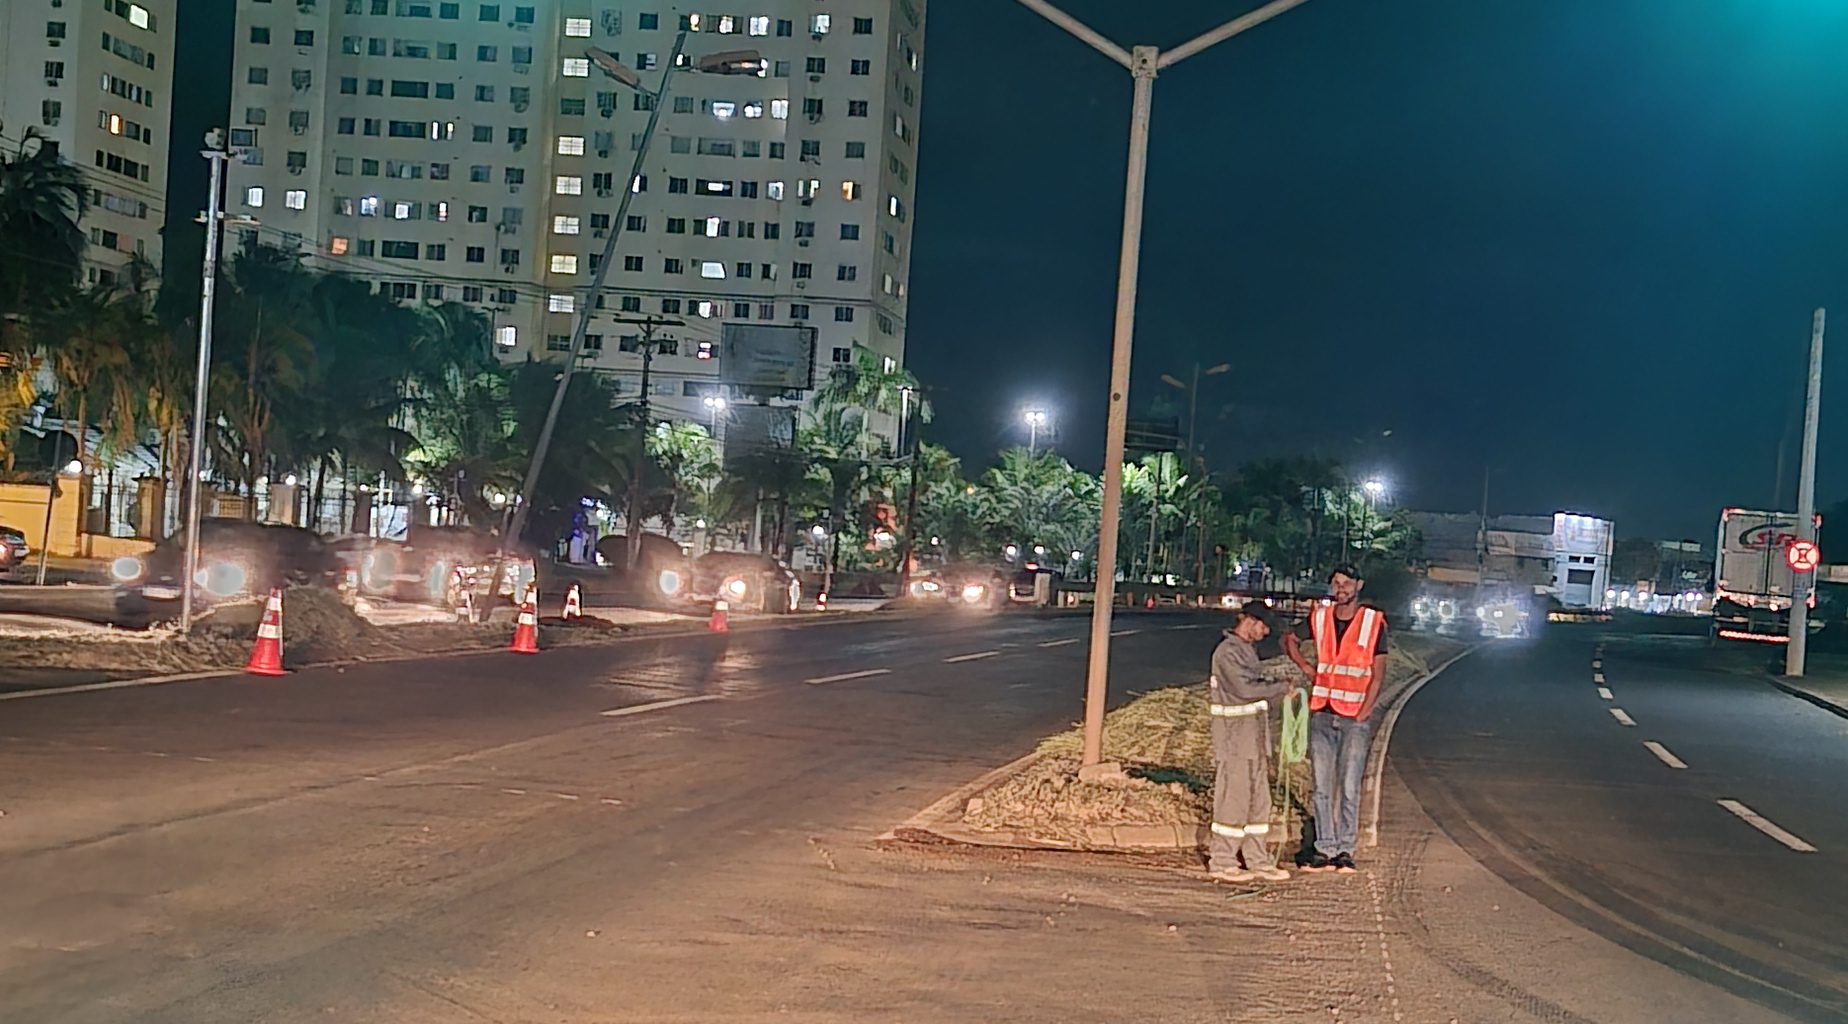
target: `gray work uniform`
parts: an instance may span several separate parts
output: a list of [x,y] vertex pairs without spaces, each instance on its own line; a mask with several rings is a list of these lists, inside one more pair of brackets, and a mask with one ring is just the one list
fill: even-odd
[[1271,735],[1269,714],[1279,700],[1293,685],[1288,678],[1266,679],[1254,646],[1228,631],[1212,656],[1209,695],[1212,716],[1211,731],[1216,770],[1208,868],[1214,871],[1237,871],[1241,854],[1246,868],[1259,869],[1274,866],[1274,858],[1266,844],[1270,836],[1272,808],[1269,770]]

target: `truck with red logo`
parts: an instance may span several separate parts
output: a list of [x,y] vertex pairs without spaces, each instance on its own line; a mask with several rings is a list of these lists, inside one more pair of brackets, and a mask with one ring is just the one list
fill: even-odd
[[[1793,572],[1787,560],[1787,550],[1800,536],[1796,513],[1729,508],[1722,511],[1719,524],[1714,575],[1713,634],[1716,639],[1780,643],[1788,642],[1789,611],[1793,589]],[[1810,628],[1819,628],[1820,622],[1812,617]]]

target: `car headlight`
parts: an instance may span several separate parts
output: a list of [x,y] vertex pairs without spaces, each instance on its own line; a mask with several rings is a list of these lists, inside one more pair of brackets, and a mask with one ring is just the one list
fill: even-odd
[[926,593],[937,593],[942,589],[940,584],[932,580],[925,580],[919,582],[917,586],[920,591]]
[[663,594],[669,596],[677,595],[683,587],[683,581],[680,574],[673,570],[664,570],[659,573],[658,580],[658,585]]
[[987,587],[979,583],[968,583],[961,590],[962,599],[967,603],[973,604],[981,602],[985,598],[987,591]]
[[118,581],[124,583],[132,582],[140,578],[146,569],[143,563],[139,558],[131,556],[123,556],[114,560],[111,566],[111,574]]
[[734,577],[727,580],[724,585],[724,590],[735,599],[742,599],[748,591],[748,583],[742,578]]
[[235,563],[218,561],[201,570],[194,576],[194,582],[214,596],[222,598],[231,597],[244,592],[247,581],[247,574],[243,567]]

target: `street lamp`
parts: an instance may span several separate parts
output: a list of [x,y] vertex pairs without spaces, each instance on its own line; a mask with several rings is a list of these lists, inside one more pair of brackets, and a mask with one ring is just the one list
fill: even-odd
[[1307,0],[1274,0],[1164,53],[1152,46],[1137,46],[1128,52],[1045,0],[1020,0],[1021,3],[1130,71],[1134,84],[1113,337],[1111,377],[1107,409],[1104,478],[1097,569],[1087,672],[1081,776],[1096,776],[1102,753],[1103,720],[1107,693],[1109,642],[1114,596],[1131,358],[1143,212],[1143,200],[1153,82],[1157,72],[1292,9]]
[[1370,478],[1363,485],[1364,489],[1370,497],[1376,500],[1380,498],[1386,493],[1387,487],[1385,482],[1377,478]]
[[[1188,393],[1188,424],[1186,442],[1191,472],[1196,464],[1205,479],[1205,464],[1198,454],[1196,445],[1197,399],[1202,376],[1213,377],[1229,372],[1232,368],[1230,362],[1203,369],[1197,361],[1193,366],[1191,382],[1184,382],[1170,374],[1163,373],[1159,378],[1170,386]],[[1197,541],[1194,580],[1204,582],[1204,556],[1207,532],[1204,512],[1205,491],[1201,489],[1196,511],[1196,525]]]
[[[687,32],[683,30],[677,35],[656,92],[649,94],[642,88],[639,74],[608,52],[595,47],[586,48],[585,57],[609,78],[651,98],[650,115],[638,146],[615,213],[589,284],[578,302],[568,354],[531,457],[508,527],[500,541],[501,556],[521,533],[575,367],[583,352],[588,326],[595,307],[595,298],[603,290],[627,216],[674,74],[681,67]],[[762,57],[754,50],[722,51],[693,59],[688,71],[724,75],[756,75],[762,71]],[[631,554],[637,550],[639,541],[638,523],[629,523]]]
[[1049,416],[1047,412],[1037,407],[1029,407],[1022,412],[1022,420],[1029,426],[1029,455],[1034,455],[1036,447],[1038,434],[1041,428],[1049,425]]

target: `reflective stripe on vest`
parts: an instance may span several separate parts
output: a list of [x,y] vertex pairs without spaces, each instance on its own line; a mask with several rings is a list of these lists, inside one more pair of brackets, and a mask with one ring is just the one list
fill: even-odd
[[1345,717],[1358,718],[1375,688],[1375,649],[1385,617],[1375,609],[1364,607],[1343,631],[1335,617],[1332,603],[1317,604],[1310,614],[1311,629],[1316,651],[1316,676],[1312,687],[1309,707],[1312,712],[1327,709]]
[[1245,827],[1224,824],[1214,820],[1209,827],[1214,834],[1236,839],[1243,839],[1248,831]]

